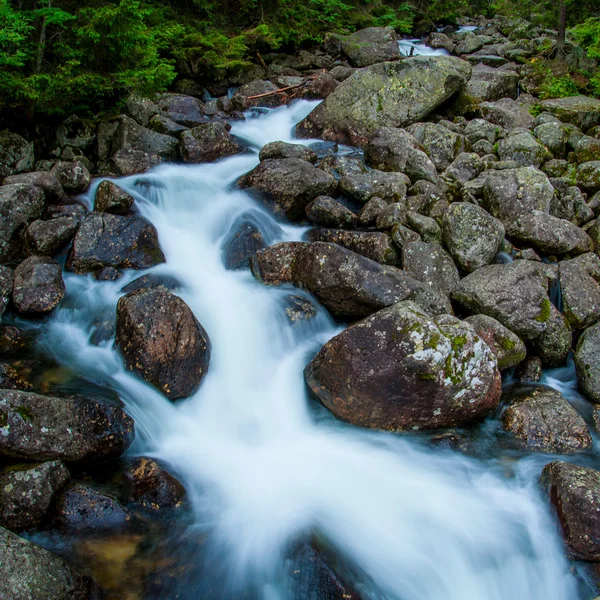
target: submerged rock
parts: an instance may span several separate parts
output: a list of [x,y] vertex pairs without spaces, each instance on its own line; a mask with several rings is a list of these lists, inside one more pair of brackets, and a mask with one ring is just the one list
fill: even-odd
[[223,263],[227,269],[233,270],[248,269],[250,266],[250,259],[257,251],[263,249],[267,246],[262,233],[253,219],[250,218],[235,225],[223,241],[222,248]]
[[319,400],[339,418],[359,426],[392,430],[432,429],[466,424],[483,418],[497,406],[501,391],[500,376],[493,353],[469,325],[449,315],[430,317],[412,302],[401,302],[380,311],[347,329],[327,343],[305,370],[306,381]]
[[171,400],[190,396],[199,386],[208,369],[210,354],[210,343],[206,333],[185,302],[178,297],[162,289],[145,289],[130,293],[120,299],[117,306],[117,325],[116,344],[123,356],[127,368],[136,372],[146,381],[155,387]]

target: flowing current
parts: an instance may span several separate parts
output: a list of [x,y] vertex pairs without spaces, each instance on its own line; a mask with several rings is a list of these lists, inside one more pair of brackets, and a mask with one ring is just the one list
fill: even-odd
[[[284,565],[293,541],[318,536],[349,568],[362,598],[393,600],[568,600],[579,596],[558,536],[537,488],[535,476],[498,461],[480,461],[426,445],[416,437],[360,430],[337,422],[328,412],[308,398],[302,370],[321,345],[341,330],[321,307],[314,319],[291,321],[285,313],[289,294],[304,294],[298,290],[263,286],[248,272],[227,271],[222,264],[222,243],[240,216],[250,213],[259,222],[268,242],[302,239],[305,228],[280,223],[245,192],[235,189],[235,180],[258,164],[258,150],[268,141],[293,139],[293,128],[316,104],[302,101],[233,125],[232,133],[245,140],[254,152],[199,166],[163,165],[146,174],[122,179],[118,183],[136,198],[137,210],[155,225],[167,262],[151,271],[175,276],[183,286],[177,293],[187,302],[212,339],[210,370],[196,394],[175,404],[124,369],[122,359],[113,347],[114,337],[98,342],[98,324],[113,319],[121,288],[141,272],[129,272],[117,282],[99,282],[88,276],[66,275],[67,301],[50,322],[41,342],[57,359],[89,380],[117,391],[136,422],[137,438],[132,452],[150,454],[167,462],[187,487],[194,513],[191,528],[202,533],[219,572],[217,598],[245,598],[241,590],[260,600],[293,600]],[[178,598],[205,598],[192,584]]]

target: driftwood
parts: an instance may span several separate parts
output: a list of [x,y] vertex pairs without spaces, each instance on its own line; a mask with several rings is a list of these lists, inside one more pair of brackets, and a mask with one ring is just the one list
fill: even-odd
[[273,95],[276,95],[287,91],[296,89],[300,88],[304,86],[312,80],[316,79],[317,75],[313,75],[308,77],[301,83],[296,85],[284,87],[279,89],[264,93],[246,97],[250,100],[256,99]]

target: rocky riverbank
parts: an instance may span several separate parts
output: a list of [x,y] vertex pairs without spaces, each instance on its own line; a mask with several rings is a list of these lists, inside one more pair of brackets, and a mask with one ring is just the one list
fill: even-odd
[[[513,20],[474,21],[473,28],[430,33],[427,45],[447,52],[442,56],[402,57],[394,30],[374,27],[346,37],[330,36],[316,51],[264,57],[264,65],[246,73],[246,80],[205,87],[182,78],[173,93],[126,100],[123,115],[92,121],[70,116],[49,139],[28,140],[13,131],[0,131],[0,309],[4,322],[0,328],[0,562],[2,598],[96,598],[102,593],[90,578],[96,554],[74,566],[28,540],[40,533],[62,536],[106,536],[126,553],[149,531],[163,531],[167,519],[185,521],[188,506],[184,485],[152,457],[122,457],[134,439],[135,424],[116,397],[72,389],[57,382],[57,365],[41,360],[26,322],[40,325],[65,301],[64,271],[116,282],[126,270],[144,270],[166,261],[155,227],[136,212],[136,200],[110,178],[143,173],[162,162],[204,163],[250,152],[244,140],[232,135],[230,122],[299,99],[324,99],[297,127],[297,137],[323,140],[305,145],[274,141],[260,149],[260,163],[236,183],[282,219],[311,225],[304,241],[267,245],[261,226],[248,219],[229,235],[222,253],[229,269],[248,269],[263,285],[292,285],[308,291],[347,329],[326,343],[305,368],[305,380],[315,398],[337,418],[355,426],[394,432],[421,432],[432,444],[470,453],[469,430],[486,419],[496,424],[505,449],[550,454],[539,480],[561,528],[569,557],[597,571],[600,560],[600,471],[591,467],[600,415],[600,100],[581,96],[550,100],[536,98],[526,62],[553,43],[553,34]],[[210,336],[178,294],[179,281],[151,273],[121,288],[117,311],[90,333],[99,340],[114,340],[127,368],[172,401],[190,396],[202,385],[212,360]],[[319,598],[354,597],[315,548],[306,546],[299,553],[307,585],[323,591]],[[160,594],[162,582],[190,565],[162,565],[160,558],[136,558],[125,556],[149,597]],[[584,404],[572,403],[558,390],[539,384],[543,369],[565,366],[572,355]],[[296,297],[287,313],[290,319],[310,319],[316,314],[310,303]],[[77,200],[100,180],[92,212]],[[123,592],[106,577],[101,586],[111,599]],[[567,60],[585,60],[571,47]],[[111,484],[97,474],[106,468]],[[227,95],[231,83],[242,84]]]

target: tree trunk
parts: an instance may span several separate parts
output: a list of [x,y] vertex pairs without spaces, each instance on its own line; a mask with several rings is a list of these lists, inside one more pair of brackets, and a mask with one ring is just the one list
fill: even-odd
[[557,40],[557,57],[562,58],[564,55],[564,51],[566,31],[567,8],[566,5],[565,0],[561,0],[560,4],[559,15],[559,20]]

